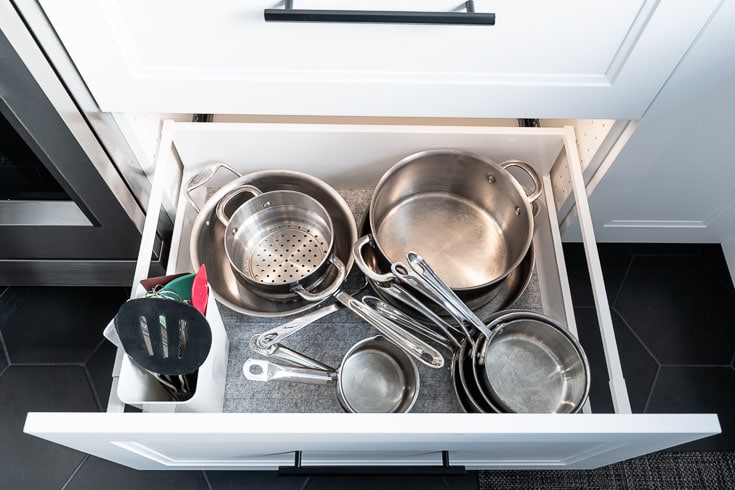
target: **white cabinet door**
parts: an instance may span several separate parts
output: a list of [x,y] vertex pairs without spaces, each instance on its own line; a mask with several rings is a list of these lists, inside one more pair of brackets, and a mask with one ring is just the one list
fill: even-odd
[[29,413],[24,429],[27,433],[137,469],[271,469],[294,464],[294,451],[302,450],[302,465],[437,465],[441,463],[441,451],[449,451],[450,465],[464,465],[469,469],[509,468],[582,469],[603,466],[720,432],[716,415],[657,414],[615,415],[592,414],[546,415],[495,414],[483,416],[420,414],[204,414]]
[[[278,7],[276,0],[224,0],[207,3],[196,1],[78,0],[71,9],[65,2],[39,1],[102,110],[122,112],[387,116],[598,118],[632,119],[640,117],[713,12],[720,0],[624,0],[613,2],[517,0],[475,0],[475,11],[496,13],[495,26],[265,22],[264,9]],[[298,0],[296,9],[364,9],[450,12],[458,7],[457,0]]]
[[735,168],[733,164],[735,123],[732,117],[735,107],[735,1],[726,1],[688,52],[626,142],[617,146],[604,164],[610,168],[591,183],[589,200],[598,241],[676,243],[722,243],[735,234]]

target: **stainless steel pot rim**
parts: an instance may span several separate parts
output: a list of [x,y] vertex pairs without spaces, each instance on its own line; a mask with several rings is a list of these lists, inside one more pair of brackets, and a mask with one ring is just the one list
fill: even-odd
[[[391,178],[404,167],[420,159],[435,155],[456,155],[474,158],[485,163],[498,172],[509,175],[508,181],[518,195],[524,197],[519,202],[523,207],[524,214],[529,221],[528,227],[530,231],[525,238],[523,246],[524,253],[519,254],[512,263],[507,266],[504,272],[491,280],[470,286],[452,286],[453,290],[458,291],[478,289],[491,286],[507,277],[524,259],[527,251],[533,241],[534,217],[533,203],[526,199],[526,192],[521,184],[517,181],[515,177],[493,160],[483,155],[460,149],[444,148],[424,150],[405,156],[385,172],[381,177],[375,187],[369,210],[370,227],[374,234],[377,229],[375,219],[374,205],[375,197]],[[402,257],[390,257],[378,238],[374,236],[374,240],[382,255],[391,261],[402,260]]]
[[[207,257],[206,251],[200,249],[200,241],[206,242],[218,233],[224,233],[224,227],[219,221],[214,213],[217,203],[228,193],[238,186],[245,184],[254,184],[265,191],[285,188],[299,190],[315,197],[312,193],[316,190],[324,196],[317,199],[327,210],[333,220],[336,240],[335,247],[335,254],[344,265],[348,274],[354,262],[351,249],[352,245],[357,238],[357,230],[353,214],[342,196],[333,188],[318,178],[302,172],[287,170],[262,170],[243,175],[229,182],[212,194],[201,208],[200,213],[194,217],[190,240],[190,259],[195,270],[202,264],[202,258]],[[260,297],[239,286],[228,264],[223,250],[215,252],[213,259],[216,263],[206,265],[213,293],[219,302],[234,311],[247,315],[268,318],[277,318],[302,313],[318,306],[321,302],[317,301],[311,302],[299,298],[289,302],[275,301]]]

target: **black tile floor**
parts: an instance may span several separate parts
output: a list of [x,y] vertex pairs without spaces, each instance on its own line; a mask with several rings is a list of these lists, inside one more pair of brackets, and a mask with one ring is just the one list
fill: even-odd
[[[211,490],[249,488],[265,489],[368,488],[476,489],[484,481],[476,472],[461,478],[281,478],[266,472],[139,472],[38,439],[21,432],[27,411],[97,411],[105,408],[115,350],[102,336],[102,329],[129,295],[124,288],[52,288],[0,287],[0,488],[17,489],[196,489]],[[682,446],[671,451],[735,451],[735,308],[735,293],[719,245],[646,245],[600,244],[599,249],[624,373],[634,412],[717,412],[724,433]],[[597,322],[581,245],[565,244],[578,328],[593,369],[593,383],[590,398],[594,412],[612,411],[604,362],[593,362],[602,358]]]

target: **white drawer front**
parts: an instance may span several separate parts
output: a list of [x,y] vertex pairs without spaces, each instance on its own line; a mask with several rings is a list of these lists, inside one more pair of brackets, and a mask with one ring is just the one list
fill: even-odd
[[[83,0],[72,11],[59,2],[42,1],[41,5],[103,112],[127,112],[476,117],[588,117],[630,119],[640,117],[717,6],[717,0],[690,2],[680,1],[630,0],[614,2],[475,0],[475,11],[496,13],[496,26],[473,26],[265,22],[263,11],[276,5],[276,1],[219,1],[204,8],[200,2]],[[407,0],[299,0],[295,9],[348,9],[454,11],[461,2],[453,0],[411,1]]]
[[[593,468],[720,432],[716,415],[631,415],[605,295],[572,129],[413,126],[274,124],[165,124],[161,149],[175,145],[185,178],[215,160],[224,160],[243,172],[281,168],[299,170],[319,176],[336,187],[369,189],[386,168],[406,154],[435,146],[466,148],[498,160],[514,157],[526,160],[543,176],[546,196],[537,218],[534,238],[543,312],[561,321],[576,334],[554,197],[557,184],[550,181],[552,167],[557,160],[566,162],[584,234],[601,327],[616,414],[534,415],[440,413],[379,415],[331,413],[321,414],[274,413],[142,414],[29,414],[25,429],[29,433],[137,468],[273,468],[292,464],[294,451],[302,451],[303,465],[359,465],[413,464],[436,465],[443,451],[448,451],[452,463],[474,468]],[[168,273],[190,270],[189,243],[194,211],[181,193],[178,206]],[[136,280],[145,276],[164,182],[169,181],[173,154],[161,151],[144,238]]]

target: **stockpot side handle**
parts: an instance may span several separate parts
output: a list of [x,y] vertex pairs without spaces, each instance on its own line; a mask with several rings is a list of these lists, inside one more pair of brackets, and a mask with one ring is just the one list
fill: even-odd
[[303,299],[310,302],[318,302],[330,297],[338,291],[344,281],[346,274],[346,267],[340,259],[333,255],[330,259],[330,262],[337,270],[337,275],[331,285],[323,291],[318,293],[312,293],[308,291],[301,285],[297,285],[292,291]]
[[353,255],[355,263],[363,274],[369,279],[378,283],[390,283],[395,281],[395,276],[390,273],[386,273],[380,274],[376,272],[368,266],[364,259],[363,250],[366,246],[372,242],[373,238],[370,233],[359,238],[353,245]]
[[502,168],[506,170],[510,167],[514,167],[519,168],[528,174],[535,186],[527,196],[528,202],[532,203],[540,197],[543,191],[543,186],[541,178],[535,170],[526,162],[519,160],[507,160],[499,164]]
[[235,174],[238,178],[242,176],[239,172],[224,162],[215,162],[194,175],[190,178],[186,186],[185,193],[188,200],[198,214],[201,210],[192,197],[191,192],[202,186],[211,179],[220,168],[227,170]]
[[226,227],[227,227],[231,217],[227,215],[225,210],[232,200],[244,192],[252,194],[252,197],[256,197],[264,193],[255,186],[247,184],[243,184],[230,191],[217,203],[215,212],[220,222]]

